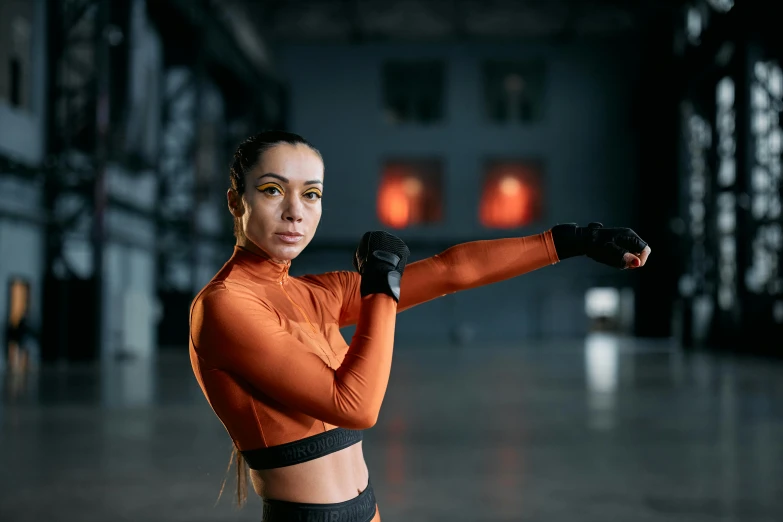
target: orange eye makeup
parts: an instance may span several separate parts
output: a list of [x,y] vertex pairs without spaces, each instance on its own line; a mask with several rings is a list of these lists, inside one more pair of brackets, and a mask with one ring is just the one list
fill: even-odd
[[[261,192],[269,196],[274,197],[281,195],[285,196],[285,190],[278,184],[273,182],[269,182],[257,186],[256,189]],[[322,196],[322,192],[316,188],[312,188],[301,195],[306,199],[313,201],[319,200]]]
[[312,189],[304,193],[304,196],[309,197],[310,193],[315,195],[315,199],[319,199],[323,196],[322,195],[321,191],[317,189]]
[[269,194],[268,190],[273,189],[278,191],[282,194],[284,194],[284,190],[278,184],[274,183],[266,183],[256,187],[258,191],[265,192],[270,195],[276,195],[274,194]]

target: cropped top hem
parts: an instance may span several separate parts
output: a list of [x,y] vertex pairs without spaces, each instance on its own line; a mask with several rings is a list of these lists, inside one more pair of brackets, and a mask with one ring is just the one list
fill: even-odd
[[363,430],[353,430],[339,427],[325,432],[287,443],[269,447],[241,451],[242,455],[250,468],[256,470],[261,470],[285,467],[317,459],[351,446],[363,440]]

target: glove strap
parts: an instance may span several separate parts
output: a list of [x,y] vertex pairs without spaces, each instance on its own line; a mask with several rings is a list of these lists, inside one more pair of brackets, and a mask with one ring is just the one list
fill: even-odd
[[553,240],[558,258],[561,260],[586,254],[589,248],[593,235],[593,231],[604,226],[600,223],[596,222],[592,222],[586,227],[579,227],[576,223],[558,224],[551,229]]
[[388,295],[394,298],[396,302],[399,302],[400,294],[400,290],[401,274],[397,271],[390,268],[383,269],[382,267],[374,267],[365,272],[362,276],[360,284],[360,293],[362,297],[372,294],[380,293]]

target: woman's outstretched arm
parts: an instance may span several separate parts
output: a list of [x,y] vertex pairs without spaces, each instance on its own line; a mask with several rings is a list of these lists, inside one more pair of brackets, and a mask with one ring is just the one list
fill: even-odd
[[468,242],[454,246],[437,255],[410,264],[402,280],[400,301],[398,312],[444,295],[502,281],[557,263],[558,259],[550,231],[539,234],[522,237]]
[[[550,231],[524,237],[474,241],[456,245],[434,256],[407,265],[401,283],[398,312],[447,294],[469,289],[505,280],[559,262]],[[316,280],[328,287],[340,298],[340,326],[348,326],[356,323],[360,309],[359,274],[354,272],[339,271],[305,277]]]
[[[402,279],[398,312],[447,294],[503,281],[556,263],[567,258],[586,255],[596,261],[620,269],[642,267],[650,253],[650,247],[630,228],[605,228],[599,223],[592,223],[585,228],[572,224],[560,224],[543,233],[521,237],[467,242],[452,247],[437,255],[409,264]],[[343,271],[313,276],[334,292],[340,303],[340,327],[356,324],[359,308],[359,274]]]

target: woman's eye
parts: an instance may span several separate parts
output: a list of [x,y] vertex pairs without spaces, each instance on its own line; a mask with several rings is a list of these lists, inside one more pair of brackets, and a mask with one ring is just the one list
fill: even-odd
[[273,185],[269,185],[263,186],[258,187],[258,190],[266,194],[271,196],[275,196],[281,194],[282,194],[282,192],[279,188],[279,187]]
[[319,199],[323,196],[319,193],[314,191],[310,192],[305,193],[305,195],[306,199],[315,200]]

